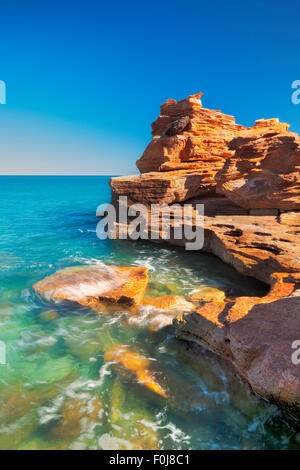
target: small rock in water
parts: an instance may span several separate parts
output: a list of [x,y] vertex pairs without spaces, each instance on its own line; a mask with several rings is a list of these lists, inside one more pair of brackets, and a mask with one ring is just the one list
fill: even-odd
[[190,302],[189,302],[183,297],[176,295],[166,295],[161,297],[144,299],[143,304],[152,306],[158,309],[161,309],[171,311],[190,310],[194,308],[194,305]]
[[124,406],[126,392],[124,387],[122,383],[119,379],[120,378],[116,378],[113,385],[111,392],[110,415],[110,424],[114,424],[120,419],[122,412],[123,404]]
[[201,302],[221,302],[225,300],[225,292],[222,290],[214,287],[204,286],[200,286],[196,288],[195,288],[191,294],[189,298],[192,302],[196,303]]
[[36,410],[32,410],[24,416],[19,419],[13,423],[0,429],[0,449],[5,450],[14,450],[25,440],[34,432],[37,426],[38,418]]
[[104,358],[105,362],[116,362],[122,366],[121,369],[117,368],[117,372],[128,372],[136,376],[137,382],[143,385],[155,393],[166,398],[166,392],[156,380],[150,370],[151,362],[150,360],[138,352],[129,350],[126,345],[116,344],[106,351]]
[[140,267],[131,267],[97,266],[77,266],[63,269],[40,281],[33,286],[35,290],[49,300],[67,300],[77,302],[82,305],[90,307],[97,311],[103,312],[102,306],[105,305],[113,310],[117,307],[119,309],[123,308],[134,309],[140,304],[144,296],[148,281],[148,269]]
[[59,317],[58,313],[54,310],[46,310],[39,317],[42,322],[45,323],[51,322],[57,320]]

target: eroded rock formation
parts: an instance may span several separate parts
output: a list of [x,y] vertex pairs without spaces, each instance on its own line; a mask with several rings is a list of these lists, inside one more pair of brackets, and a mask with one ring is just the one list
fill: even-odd
[[202,107],[201,98],[202,92],[178,102],[174,100],[169,100],[161,106],[160,116],[152,125],[152,140],[141,157],[137,162],[137,166],[141,173],[185,169],[206,169],[211,173],[213,166],[216,170],[222,168],[225,158],[234,154],[228,147],[228,143],[244,128],[235,123],[235,119],[218,111],[213,111]]
[[[257,393],[267,399],[274,401],[295,418],[300,419],[300,366],[292,362],[292,343],[300,338],[300,176],[300,138],[287,130],[289,126],[274,119],[258,120],[250,129],[236,124],[234,118],[202,107],[200,93],[178,102],[169,100],[161,106],[160,116],[152,125],[152,140],[137,163],[141,175],[111,179],[112,199],[117,207],[120,195],[127,196],[129,205],[139,202],[147,204],[140,217],[149,218],[150,203],[172,204],[177,203],[204,204],[205,214],[204,223],[205,233],[203,249],[214,254],[243,274],[254,277],[270,285],[270,293],[263,298],[247,297],[228,299],[220,294],[217,301],[204,296],[196,308],[177,317],[174,323],[178,337],[197,342],[229,360]],[[163,240],[176,245],[185,245],[186,239],[175,239],[172,230],[165,233],[163,225],[158,225],[156,241]],[[174,212],[172,220],[172,227],[182,224],[179,207],[178,217]],[[119,234],[127,230],[128,225],[116,223]],[[186,224],[195,224],[192,218]]]
[[283,210],[300,210],[300,138],[295,134],[286,132],[285,134],[267,134],[257,138],[251,136],[239,137],[230,143],[229,147],[236,150],[234,157],[227,160],[222,170],[216,175],[217,185],[217,191],[236,204],[246,208],[273,208]]

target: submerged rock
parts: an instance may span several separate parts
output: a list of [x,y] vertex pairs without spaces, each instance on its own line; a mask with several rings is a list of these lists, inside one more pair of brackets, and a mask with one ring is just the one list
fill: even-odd
[[135,308],[140,304],[144,296],[148,281],[148,268],[132,267],[98,266],[75,266],[58,271],[50,276],[36,283],[33,287],[37,292],[45,297],[49,300],[67,300],[77,302],[82,305],[90,307],[97,311],[103,312],[104,308],[108,309]]
[[120,379],[116,377],[111,392],[111,397],[109,419],[111,427],[111,431],[104,438],[100,438],[101,446],[105,448],[113,447],[119,450],[153,450],[159,448],[159,439],[156,431],[154,431],[152,423],[154,419],[145,407],[144,400],[142,400],[133,393],[128,391],[124,386]]
[[57,424],[54,424],[51,428],[50,434],[52,439],[59,441],[70,440],[74,439],[84,432],[91,432],[95,426],[102,424],[104,416],[104,409],[102,401],[99,397],[93,397],[85,396],[87,397],[67,399],[63,404],[59,412],[61,416]]
[[189,298],[190,298],[191,302],[195,303],[204,302],[223,301],[225,298],[225,292],[220,289],[214,287],[206,286],[199,286],[194,289]]
[[126,391],[122,383],[119,378],[116,378],[112,387],[111,394],[110,411],[109,415],[110,423],[114,424],[120,420],[122,414],[122,410],[126,399]]
[[36,410],[32,410],[24,416],[20,417],[17,421],[8,425],[0,424],[0,450],[14,450],[36,430],[38,421],[38,416]]
[[185,311],[193,309],[194,307],[192,303],[187,301],[185,298],[177,295],[167,295],[154,298],[148,298],[144,299],[143,304],[145,305],[149,305],[158,309],[166,310],[171,311],[176,311],[183,310]]
[[166,398],[166,392],[157,381],[150,369],[151,367],[151,361],[147,358],[138,352],[129,350],[126,345],[116,344],[106,351],[104,358],[105,362],[115,362],[122,367],[115,369],[118,371],[132,374],[136,377],[138,383],[143,385],[155,393]]

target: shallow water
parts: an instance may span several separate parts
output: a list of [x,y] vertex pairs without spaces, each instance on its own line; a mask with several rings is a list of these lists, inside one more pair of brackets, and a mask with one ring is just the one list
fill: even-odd
[[[97,221],[95,213],[98,204],[109,201],[108,177],[0,177],[0,340],[6,344],[6,365],[0,364],[0,449],[276,449],[299,448],[300,436],[283,418],[279,410],[252,395],[224,361],[200,348],[176,340],[169,331],[151,332],[141,327],[124,325],[121,314],[99,315],[75,304],[54,304],[40,299],[31,291],[34,283],[59,269],[78,264],[96,264],[146,266],[151,270],[147,295],[155,296],[173,293],[187,295],[197,286],[204,285],[225,288],[228,295],[264,295],[265,287],[251,279],[244,278],[214,257],[204,253],[193,253],[165,246],[142,242],[98,240],[95,233]],[[149,359],[154,376],[171,391],[168,400],[151,392],[108,362],[103,362],[106,342],[119,343]]]

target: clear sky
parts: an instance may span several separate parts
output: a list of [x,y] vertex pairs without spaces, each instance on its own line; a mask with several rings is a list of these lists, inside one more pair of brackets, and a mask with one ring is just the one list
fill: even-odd
[[160,104],[168,98],[180,99],[200,91],[205,92],[202,100],[205,107],[221,110],[236,117],[237,122],[251,126],[257,118],[277,117],[292,125],[291,130],[300,132],[300,106],[291,103],[291,85],[294,80],[300,80],[300,48],[299,1],[241,1],[153,0],[149,1],[53,0],[9,0],[0,2],[0,80],[5,81],[7,89],[6,105],[0,105],[0,174],[127,174],[136,172],[135,161],[139,158],[150,139],[150,123],[158,116]]

